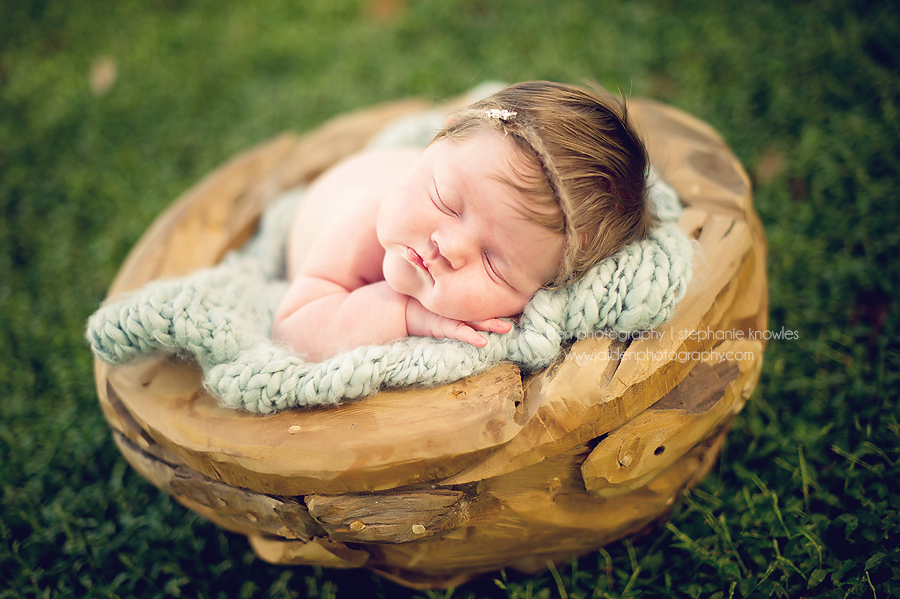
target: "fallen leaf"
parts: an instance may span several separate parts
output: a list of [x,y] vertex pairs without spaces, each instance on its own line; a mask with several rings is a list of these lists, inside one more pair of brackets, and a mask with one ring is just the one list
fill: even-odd
[[406,9],[405,0],[369,0],[367,7],[367,15],[371,20],[380,21],[388,21],[396,18]]
[[758,162],[755,169],[756,180],[759,185],[768,185],[784,171],[784,158],[781,152],[773,148],[766,149]]
[[97,97],[101,97],[107,94],[116,82],[118,75],[117,63],[113,58],[106,56],[100,56],[95,59],[91,66],[89,74],[89,83],[92,93]]

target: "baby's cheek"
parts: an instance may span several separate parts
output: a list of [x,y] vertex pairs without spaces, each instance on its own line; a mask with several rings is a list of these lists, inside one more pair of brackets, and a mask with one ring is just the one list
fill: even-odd
[[455,318],[466,321],[472,321],[483,320],[498,316],[498,312],[502,309],[492,296],[481,293],[474,293],[470,291],[468,292],[459,294],[447,299],[448,311],[453,310],[457,315]]
[[524,297],[519,294],[512,294],[504,291],[491,294],[485,294],[479,297],[480,307],[480,311],[482,315],[479,319],[500,318],[515,316],[521,313],[524,308],[527,301]]
[[397,260],[392,253],[388,252],[385,256],[382,268],[382,272],[384,279],[393,290],[401,294],[410,295],[413,291],[410,287],[408,277],[404,271],[404,264]]

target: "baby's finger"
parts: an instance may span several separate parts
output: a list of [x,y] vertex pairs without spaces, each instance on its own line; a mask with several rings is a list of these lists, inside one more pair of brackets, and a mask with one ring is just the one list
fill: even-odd
[[466,342],[477,347],[483,347],[487,344],[487,340],[466,323],[448,320],[444,322],[448,329],[444,331],[444,336]]
[[510,322],[494,318],[485,320],[470,322],[468,323],[473,329],[481,331],[497,333],[502,334],[507,333],[513,328]]

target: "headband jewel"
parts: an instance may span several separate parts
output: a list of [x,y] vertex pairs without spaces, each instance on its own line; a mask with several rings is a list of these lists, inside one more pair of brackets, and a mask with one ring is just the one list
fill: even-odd
[[506,109],[501,109],[493,108],[485,111],[485,116],[490,119],[498,119],[506,122],[515,120],[517,113],[516,111],[510,111]]

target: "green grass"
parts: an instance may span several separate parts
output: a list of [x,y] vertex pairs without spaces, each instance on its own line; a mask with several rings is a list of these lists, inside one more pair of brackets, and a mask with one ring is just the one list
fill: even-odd
[[[900,366],[900,115],[900,12],[889,2],[630,1],[412,0],[398,13],[377,19],[363,0],[253,2],[190,0],[44,2],[0,2],[0,210],[0,597],[445,597],[470,598],[707,597],[887,597],[900,595],[900,423],[897,403]],[[536,577],[497,573],[447,593],[410,592],[366,573],[268,566],[255,558],[244,538],[224,532],[187,511],[132,472],[116,450],[96,402],[90,356],[81,333],[131,246],[152,220],[173,198],[231,155],[287,129],[303,131],[340,112],[412,94],[445,99],[485,79],[520,80],[534,77],[579,82],[590,78],[632,94],[655,97],[699,115],[722,132],[755,179],[755,199],[769,239],[771,328],[798,330],[799,340],[769,343],[761,384],[739,418],[718,466],[678,507],[667,525],[645,537],[621,542]],[[88,73],[99,56],[113,59],[119,76],[106,94],[92,93]]]

